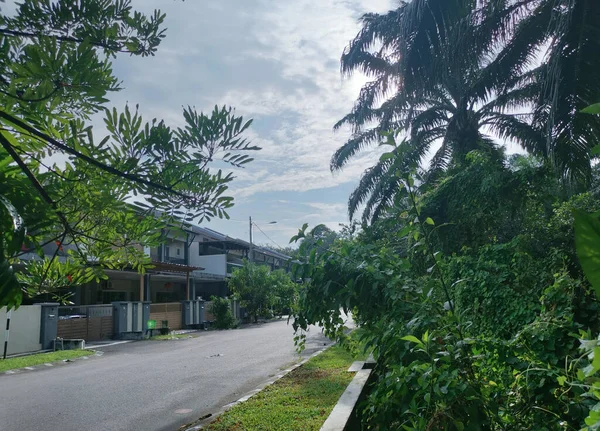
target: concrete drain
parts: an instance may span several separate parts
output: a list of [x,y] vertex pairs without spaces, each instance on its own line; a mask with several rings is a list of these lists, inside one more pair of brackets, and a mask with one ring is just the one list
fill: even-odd
[[175,410],[175,414],[188,414],[192,412],[192,409],[177,409],[179,410]]

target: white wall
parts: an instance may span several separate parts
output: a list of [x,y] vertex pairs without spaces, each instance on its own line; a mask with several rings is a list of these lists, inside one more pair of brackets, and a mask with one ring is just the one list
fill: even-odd
[[194,259],[198,257],[199,257],[199,242],[195,241],[191,243],[189,247],[189,252],[190,262],[193,266]]
[[[174,239],[168,239],[164,245],[165,247],[169,247],[169,257],[171,258],[184,259],[184,255],[185,241],[178,240]],[[166,251],[165,249],[164,254],[166,258]],[[179,251],[179,254],[176,253]]]
[[[40,336],[41,314],[41,305],[27,305],[19,307],[17,310],[12,310],[12,314],[10,324],[10,330],[7,354],[13,354],[37,351],[41,349]],[[0,352],[3,348],[5,339],[5,333],[7,314],[6,307],[0,310]]]
[[225,254],[217,255],[212,255],[202,256],[194,255],[190,253],[190,266],[196,266],[206,268],[201,272],[223,276],[226,276],[227,272],[227,257]]

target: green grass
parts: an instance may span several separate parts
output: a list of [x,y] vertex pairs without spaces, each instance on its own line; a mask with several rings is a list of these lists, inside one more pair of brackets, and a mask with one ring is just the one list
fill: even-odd
[[154,336],[149,339],[153,340],[157,340],[162,341],[166,340],[179,339],[190,338],[190,334],[168,334],[166,335],[160,335]]
[[67,359],[72,359],[84,356],[90,356],[95,352],[88,350],[65,350],[63,351],[59,351],[47,353],[43,353],[25,356],[16,357],[4,359],[0,359],[0,372],[4,372],[4,371],[49,363],[61,361]]
[[246,401],[233,407],[204,429],[212,431],[290,431],[297,430],[302,431],[319,430],[355,374],[346,371],[353,361],[357,359],[340,346],[333,346]]

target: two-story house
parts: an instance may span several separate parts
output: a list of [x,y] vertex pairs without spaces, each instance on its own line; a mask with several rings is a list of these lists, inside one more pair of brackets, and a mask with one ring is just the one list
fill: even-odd
[[[251,247],[248,242],[230,237],[210,229],[192,225],[182,228],[164,229],[162,243],[157,247],[143,249],[152,261],[152,268],[142,275],[132,269],[118,270],[105,270],[109,279],[78,286],[72,289],[70,300],[73,305],[59,307],[58,336],[64,338],[82,338],[89,342],[110,338],[113,333],[112,303],[118,301],[150,301],[149,319],[161,327],[176,329],[182,328],[182,301],[202,298],[208,301],[212,295],[224,297],[229,294],[227,279],[235,269],[243,264],[243,259],[248,259],[251,248],[253,261],[276,269],[281,268],[288,269],[291,262],[290,257],[263,247]],[[50,244],[44,248],[46,255],[51,256],[57,253],[58,259],[67,260],[68,245],[56,250],[57,245]],[[27,253],[22,260],[39,259],[34,253]],[[34,298],[36,302],[53,298]]]
[[[71,300],[76,305],[110,304],[115,301],[149,301],[153,303],[171,303],[201,297],[208,300],[212,296],[227,296],[229,292],[227,285],[227,279],[236,268],[242,266],[243,260],[249,258],[250,244],[244,240],[233,238],[211,229],[190,225],[183,229],[164,230],[164,243],[156,247],[144,249],[152,261],[153,267],[143,276],[132,270],[107,270],[108,280],[104,280],[99,283],[94,282],[74,288]],[[253,259],[255,263],[267,265],[274,269],[289,269],[291,262],[290,257],[264,247],[253,246]]]

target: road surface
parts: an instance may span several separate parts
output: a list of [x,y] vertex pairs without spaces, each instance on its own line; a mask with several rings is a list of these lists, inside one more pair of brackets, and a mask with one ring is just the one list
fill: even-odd
[[[105,347],[103,356],[54,367],[8,375],[0,375],[0,430],[42,430],[46,431],[117,430],[173,431],[238,399],[261,383],[299,360],[293,344],[293,329],[283,320],[233,330],[202,332],[197,338],[165,341],[144,341]],[[305,356],[323,348],[329,341],[315,328],[309,334]]]

